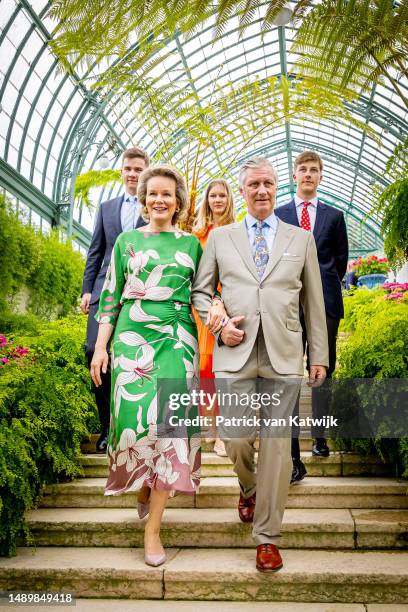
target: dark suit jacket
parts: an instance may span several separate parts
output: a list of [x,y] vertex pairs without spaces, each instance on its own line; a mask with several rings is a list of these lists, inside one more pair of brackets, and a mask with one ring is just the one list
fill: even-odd
[[[124,196],[123,196],[101,203],[98,213],[92,238],[87,257],[83,279],[82,294],[87,293],[91,293],[91,304],[98,302],[102,289],[110,260],[113,247],[118,235],[122,233],[121,218],[121,209]],[[147,224],[140,215],[135,227],[140,227]]]
[[[316,244],[322,283],[326,314],[331,317],[337,319],[343,318],[344,313],[341,281],[346,273],[348,257],[348,242],[346,226],[343,213],[335,208],[318,200],[316,219],[313,232]],[[275,209],[275,214],[285,222],[299,227],[298,219],[294,200]]]

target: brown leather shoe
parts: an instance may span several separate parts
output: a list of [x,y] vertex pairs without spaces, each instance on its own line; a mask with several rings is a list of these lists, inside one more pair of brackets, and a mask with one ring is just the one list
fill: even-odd
[[279,551],[276,545],[267,543],[268,544],[262,544],[257,546],[256,566],[257,570],[264,572],[274,572],[282,568],[283,564]]
[[253,522],[253,518],[255,509],[256,497],[256,492],[248,498],[243,497],[242,493],[240,493],[238,508],[239,517],[242,522],[247,523]]

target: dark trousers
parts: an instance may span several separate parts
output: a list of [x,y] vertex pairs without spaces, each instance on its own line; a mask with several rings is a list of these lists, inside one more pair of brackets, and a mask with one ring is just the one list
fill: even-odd
[[[329,359],[329,366],[327,370],[327,376],[325,381],[319,389],[312,389],[312,418],[318,418],[328,414],[331,400],[331,382],[330,380],[335,369],[336,361],[336,345],[338,329],[340,320],[332,318],[326,314],[326,320],[328,337]],[[300,459],[299,430],[293,427],[292,432],[292,459]],[[303,313],[301,313],[300,319],[302,327],[302,332],[303,348],[307,355],[307,366],[308,372],[310,367],[306,328]],[[324,427],[313,427],[311,432],[312,438],[324,438]],[[294,416],[299,415],[299,405],[300,393],[293,411]],[[321,364],[312,364],[316,366]]]
[[[109,365],[106,374],[101,373],[102,385],[96,388],[92,382],[92,389],[95,396],[95,399],[102,431],[106,431],[109,429],[110,417],[111,374]],[[98,309],[99,304],[97,301],[95,304],[91,304],[89,312],[87,326],[86,349],[86,354],[88,362],[88,366],[90,366],[94,352],[98,331],[99,325],[94,317]]]

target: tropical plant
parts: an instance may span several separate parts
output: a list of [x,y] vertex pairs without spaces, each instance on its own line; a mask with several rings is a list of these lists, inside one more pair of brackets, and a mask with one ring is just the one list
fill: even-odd
[[388,160],[386,166],[385,170],[392,180],[395,181],[403,179],[408,179],[408,135],[404,141],[397,144],[394,149],[393,153]]
[[103,170],[91,170],[76,177],[74,197],[90,208],[91,204],[89,196],[90,190],[97,187],[105,187],[120,182],[121,178],[120,170],[105,169]]
[[[115,7],[107,0],[101,0],[96,4],[90,1],[72,0],[68,3],[54,0],[49,14],[58,21],[52,46],[68,69],[85,62],[90,66],[107,58],[124,58],[132,47],[139,58],[139,66],[146,63],[154,50],[160,49],[178,32],[188,35],[193,34],[199,25],[211,16],[215,16],[215,35],[219,36],[224,31],[229,20],[237,14],[241,33],[260,15],[264,32],[274,26],[277,17],[287,4],[285,0],[270,0],[262,9],[259,2],[225,0],[217,5],[207,0],[171,0],[167,3],[160,0],[116,3]],[[366,90],[383,79],[394,89],[404,104],[408,105],[408,100],[398,84],[398,74],[407,76],[408,0],[393,3],[388,0],[324,0],[315,5],[309,0],[300,0],[294,3],[292,21],[299,21],[300,27],[295,37],[293,50],[302,53],[298,66],[302,73],[323,80],[329,90],[336,84],[341,88]],[[134,46],[134,36],[138,42]]]
[[384,236],[384,249],[391,263],[396,267],[402,266],[408,259],[408,177],[397,180],[386,188],[379,197],[377,205],[377,211],[382,217],[381,226],[381,230]]
[[19,301],[22,290],[26,289],[28,298],[27,308],[33,313],[51,318],[57,314],[64,315],[73,310],[77,304],[81,288],[84,264],[83,256],[73,249],[70,242],[61,242],[58,234],[55,230],[47,236],[41,234],[38,230],[23,223],[17,217],[4,196],[0,194],[0,242],[2,246],[0,250],[0,273],[2,281],[0,285],[0,310],[3,320],[7,311],[13,310]]
[[408,77],[408,0],[393,3],[389,0],[323,0],[307,13],[301,22],[292,50],[301,56],[296,66],[300,73],[309,76],[319,83],[338,90],[352,90],[359,94],[371,91],[372,87],[378,84],[387,84],[397,95],[404,106],[408,107],[408,98],[399,84],[399,76]]
[[[402,379],[401,384],[395,385],[384,383],[382,390],[390,394],[389,405],[393,403],[396,388],[404,387],[408,376],[408,302],[384,299],[384,291],[380,289],[374,290],[362,288],[344,297],[345,316],[339,330],[348,332],[348,338],[339,344],[338,358],[339,366],[336,370],[335,377],[344,380],[346,389],[353,388],[353,380],[370,379]],[[402,432],[400,437],[387,438],[379,433],[375,438],[357,439],[337,439],[337,446],[342,449],[355,451],[363,454],[376,453],[385,461],[391,461],[398,465],[398,471],[408,478],[408,438]]]
[[[243,80],[239,85],[229,84],[221,88],[215,84],[211,93],[205,100],[199,100],[197,94],[190,86],[189,82],[180,78],[162,86],[158,77],[154,79],[144,76],[144,70],[135,78],[129,79],[129,73],[135,76],[133,63],[125,61],[110,67],[94,86],[103,90],[114,83],[117,90],[126,93],[125,106],[134,112],[136,120],[149,132],[157,147],[153,157],[154,161],[166,162],[178,166],[186,178],[190,199],[189,222],[185,229],[189,229],[194,216],[198,189],[204,182],[217,175],[226,176],[254,140],[259,147],[266,143],[270,130],[294,118],[299,120],[312,118],[323,119],[336,124],[350,123],[376,137],[374,132],[364,123],[352,116],[338,96],[318,87],[309,89],[308,81],[274,77],[262,79]],[[84,186],[81,194],[88,198],[89,187],[96,185],[89,180],[93,175],[86,173],[80,184]],[[95,175],[98,179],[103,176],[100,172]]]
[[[44,484],[70,479],[82,474],[80,462],[80,442],[87,434],[87,424],[95,421],[95,407],[90,389],[89,374],[83,349],[86,321],[82,315],[47,323],[38,321],[35,335],[24,336],[11,333],[7,340],[2,337],[3,350],[8,348],[10,359],[1,365],[0,388],[0,556],[9,556],[15,554],[18,539],[24,538],[26,542],[32,542],[25,517],[26,512],[33,508],[38,501]],[[21,349],[21,345],[27,347],[28,353]],[[16,344],[20,345],[18,353]]]
[[384,300],[384,291],[379,289],[374,291],[362,287],[344,298],[345,312],[345,317],[340,330],[352,332],[345,343],[341,345],[339,356],[339,366],[336,370],[336,376],[340,378],[408,378],[408,309],[405,303]]
[[385,190],[378,182],[374,187],[372,197],[373,205],[369,213],[376,216],[381,227],[381,231],[385,238],[384,249],[393,268],[398,268],[404,265],[408,258],[408,137],[395,147],[393,153],[388,160],[385,169],[385,174],[389,176],[392,182]]
[[[54,33],[53,48],[69,70],[81,63],[97,64],[109,57],[115,59],[124,57],[132,47],[143,57],[143,64],[148,58],[153,46],[156,51],[178,32],[193,36],[199,26],[210,17],[215,17],[214,31],[216,37],[224,31],[229,20],[234,16],[238,16],[240,32],[244,31],[258,15],[261,7],[259,2],[244,0],[225,0],[217,5],[210,0],[158,0],[148,1],[142,0],[113,3],[108,0],[99,0],[97,4],[92,0],[71,0],[67,2],[60,0],[53,0],[49,15],[58,22]],[[287,0],[269,0],[260,11],[263,31],[273,27],[277,17],[287,5]],[[293,19],[302,17],[311,5],[311,0],[299,0],[293,4]]]
[[[173,56],[181,51],[180,37],[187,41],[210,16],[214,27],[214,40],[221,35],[232,17],[238,17],[240,33],[256,21],[265,32],[272,27],[286,3],[281,0],[271,0],[266,3],[226,0],[219,4],[198,0],[161,0],[113,3],[103,0],[96,3],[74,0],[68,3],[54,0],[49,13],[58,21],[52,43],[53,49],[69,71],[79,64],[89,70],[84,75],[103,98],[117,91],[115,110],[119,113],[118,103],[135,115],[142,134],[148,132],[157,148],[154,160],[171,162],[179,167],[187,178],[191,201],[190,220],[193,216],[198,188],[203,186],[203,181],[228,171],[259,132],[288,122],[291,118],[329,120],[350,123],[378,139],[365,121],[357,122],[343,103],[352,102],[374,82],[388,81],[404,101],[395,70],[406,75],[405,43],[407,0],[394,5],[387,0],[325,0],[314,5],[308,0],[294,2],[293,21],[299,20],[299,30],[294,33],[294,51],[299,51],[299,62],[289,80],[281,79],[280,99],[257,98],[244,91],[250,89],[255,93],[266,89],[263,81],[253,78],[250,84],[241,82],[237,86],[227,85],[228,92],[218,91],[216,86],[203,98],[198,96],[186,61],[183,69]],[[292,114],[289,102],[295,88],[302,91],[303,100],[298,99],[299,114]],[[262,107],[258,113],[250,105]],[[241,138],[244,131],[251,136]],[[225,161],[227,151],[231,161]],[[218,110],[227,111],[224,117]],[[285,100],[285,86],[289,92]]]

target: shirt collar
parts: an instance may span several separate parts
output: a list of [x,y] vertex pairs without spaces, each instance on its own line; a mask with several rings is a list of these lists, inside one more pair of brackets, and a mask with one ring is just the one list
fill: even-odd
[[125,191],[124,198],[124,202],[133,202],[138,203],[137,197],[131,195]]
[[[278,221],[278,219],[273,211],[267,218],[263,220],[263,224],[264,223],[269,227],[274,230],[275,230],[277,229]],[[246,225],[248,229],[253,227],[259,221],[249,213],[248,212],[245,218]]]
[[[303,202],[306,201],[302,199],[296,194],[295,194],[294,199],[296,207],[303,205]],[[318,199],[318,197],[317,196],[309,200],[307,200],[312,206],[317,207]]]

